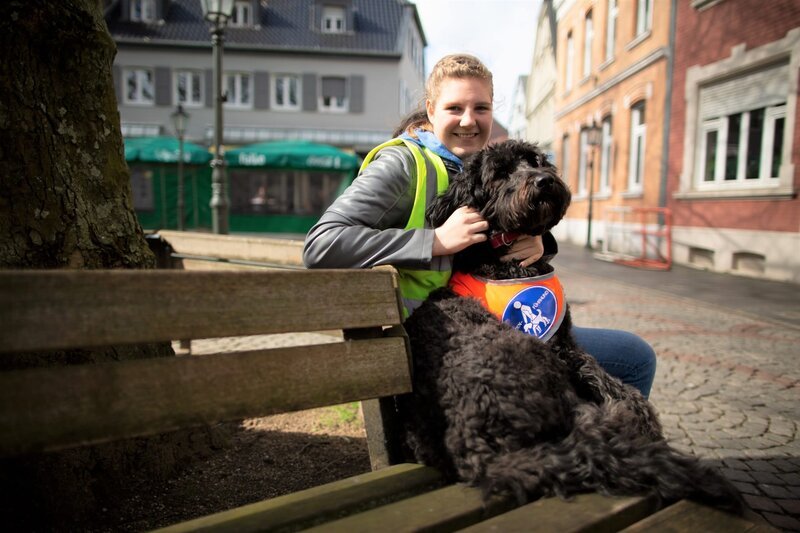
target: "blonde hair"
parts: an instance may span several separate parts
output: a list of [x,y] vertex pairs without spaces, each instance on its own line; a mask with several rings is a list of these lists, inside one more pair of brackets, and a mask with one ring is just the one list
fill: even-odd
[[[489,84],[490,93],[493,99],[493,77],[491,72],[477,57],[467,54],[452,54],[443,57],[435,64],[425,83],[425,99],[435,102],[439,95],[441,84],[445,79],[454,78],[477,78],[485,81]],[[423,101],[422,106],[405,117],[395,132],[395,136],[400,133],[405,132],[414,136],[413,130],[417,129],[432,130],[432,126],[428,119]]]

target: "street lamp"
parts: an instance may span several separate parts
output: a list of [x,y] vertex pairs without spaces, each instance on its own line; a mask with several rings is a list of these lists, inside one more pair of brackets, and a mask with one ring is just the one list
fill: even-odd
[[602,129],[596,125],[594,121],[586,130],[587,145],[591,148],[591,156],[589,164],[589,179],[588,202],[587,227],[587,238],[585,248],[592,249],[591,235],[593,210],[594,175],[595,157],[596,147],[600,145],[602,140]]
[[179,104],[175,112],[171,113],[171,120],[179,142],[179,148],[178,167],[177,206],[178,230],[184,231],[184,137],[189,118],[189,114],[185,112],[181,104]]
[[223,129],[223,104],[225,100],[222,90],[222,58],[225,26],[232,13],[234,5],[234,0],[201,0],[204,18],[212,23],[211,29],[214,66],[214,110],[215,114],[214,127],[214,158],[211,162],[212,172],[212,194],[210,204],[212,215],[212,231],[216,234],[228,234],[228,203],[226,186],[225,163],[222,155]]

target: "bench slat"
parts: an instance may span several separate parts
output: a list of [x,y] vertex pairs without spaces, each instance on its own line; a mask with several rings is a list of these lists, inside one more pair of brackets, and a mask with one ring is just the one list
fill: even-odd
[[566,533],[584,531],[618,531],[656,511],[658,505],[654,499],[641,497],[608,497],[595,493],[578,495],[568,502],[558,498],[549,498],[541,499],[485,521],[463,530],[470,533],[497,532],[511,533],[516,532],[553,532]]
[[250,237],[161,230],[157,234],[170,244],[171,248],[177,253],[190,255],[219,257],[223,258],[292,265],[302,265],[302,241],[257,237]]
[[51,368],[38,368],[0,373],[0,456],[99,442],[216,422],[261,416],[409,392],[411,384],[405,343],[402,338],[382,338],[308,346],[288,347],[231,354],[167,358]]
[[[151,270],[61,271],[0,271],[0,351],[7,352],[55,349],[230,336],[341,329],[400,324],[400,315],[392,274],[384,271],[341,270],[237,272],[192,272]],[[309,287],[316,289],[313,294],[306,293]]]
[[514,502],[509,498],[493,498],[484,504],[480,490],[462,485],[451,485],[446,487],[370,510],[313,528],[307,531],[355,533],[360,532],[368,533],[391,530],[393,533],[427,531],[452,531],[466,527],[477,522],[506,511],[514,507]]
[[668,507],[625,529],[624,532],[694,531],[729,533],[758,533],[777,532],[778,530],[765,523],[757,524],[740,517],[695,502],[683,500]]
[[194,531],[234,532],[269,531],[293,531],[305,528],[359,511],[414,495],[439,485],[441,476],[436,469],[413,464],[401,464],[302,491],[196,519],[158,530],[164,533],[174,533]]

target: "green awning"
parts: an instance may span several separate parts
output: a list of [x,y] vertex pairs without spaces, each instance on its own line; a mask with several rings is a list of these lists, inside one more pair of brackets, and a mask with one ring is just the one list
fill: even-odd
[[[172,137],[160,136],[155,137],[125,138],[125,158],[127,162],[175,163],[177,163],[180,156],[179,139]],[[213,157],[207,149],[196,144],[184,141],[184,162],[191,164],[207,164]]]
[[359,160],[357,156],[343,151],[333,146],[302,141],[279,141],[253,144],[228,151],[225,155],[226,161],[230,167],[250,167],[301,170],[327,170],[349,172],[358,168]]

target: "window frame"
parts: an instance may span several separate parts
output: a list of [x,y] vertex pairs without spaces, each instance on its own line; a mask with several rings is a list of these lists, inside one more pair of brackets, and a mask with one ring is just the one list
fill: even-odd
[[[154,69],[145,67],[125,67],[123,70],[122,80],[123,86],[123,103],[127,105],[148,106],[155,106],[155,78]],[[143,90],[142,77],[145,74],[149,75],[150,95],[149,99],[142,97]],[[133,99],[129,95],[128,86],[130,73],[135,75],[136,87],[135,89],[136,95]]]
[[588,152],[590,149],[588,142],[588,130],[585,128],[581,128],[579,135],[579,163],[577,189],[576,193],[578,197],[583,197],[588,195],[588,191],[587,178],[590,171],[588,168],[589,161]]
[[613,144],[613,129],[612,118],[610,115],[603,118],[601,125],[602,130],[600,151],[600,168],[599,193],[606,194],[610,194],[612,189],[611,182],[612,165],[611,164]]
[[228,22],[229,26],[234,27],[253,27],[253,14],[252,5],[249,0],[235,0],[233,6],[233,10]]
[[640,193],[643,189],[644,167],[646,156],[646,103],[643,99],[630,106],[630,134],[627,190],[632,193]]
[[129,7],[129,19],[134,22],[138,22],[151,23],[156,21],[156,0],[131,0]]
[[616,47],[616,33],[619,10],[618,5],[618,0],[608,0],[607,5],[606,21],[605,52],[604,57],[606,62],[612,61],[615,57]]
[[[346,8],[343,6],[325,5],[322,8],[321,23],[321,31],[324,33],[337,34],[346,33]],[[340,24],[340,28],[336,28],[336,23]],[[327,27],[329,22],[331,27]]]
[[[270,89],[271,100],[270,104],[272,109],[280,111],[297,111],[301,110],[302,104],[302,79],[300,75],[285,73],[280,73],[272,76],[271,83],[271,91]],[[279,83],[284,83],[294,81],[295,100],[295,104],[278,101],[278,87]],[[284,86],[283,91],[287,90]]]
[[573,82],[574,58],[574,40],[572,31],[569,31],[567,35],[566,50],[565,75],[564,83],[565,87],[565,92],[569,92],[572,88]]
[[591,75],[592,67],[592,51],[594,43],[594,35],[593,12],[591,8],[586,14],[584,18],[584,42],[583,53],[582,76],[583,78],[587,78]]
[[[203,81],[204,77],[203,71],[191,69],[181,69],[174,72],[174,85],[173,96],[175,104],[180,104],[188,108],[197,108],[205,106],[205,89]],[[180,91],[180,80],[182,76],[187,76],[188,83],[186,93],[188,95],[193,95],[194,89],[196,84],[199,93],[198,98],[189,100],[181,100]]]
[[[349,81],[347,77],[343,76],[336,76],[326,75],[324,76],[320,76],[320,92],[318,102],[319,111],[326,113],[345,113],[349,112],[349,106],[350,102],[349,95]],[[337,105],[325,104],[326,96],[323,91],[325,85],[324,80],[333,78],[343,80],[345,88],[345,95],[339,102],[339,98],[334,96],[330,96],[331,99],[335,99]]]
[[[223,74],[223,86],[225,89],[225,97],[224,107],[230,109],[252,109],[254,100],[253,96],[253,76],[251,72],[235,71],[228,71]],[[233,95],[237,98],[232,100],[229,81],[230,77],[234,79],[234,88]],[[242,98],[243,93],[243,87],[246,87],[248,100],[244,102]],[[242,81],[244,77],[247,77],[247,82],[245,86]]]
[[652,28],[653,6],[652,0],[638,0],[637,5],[635,23],[635,37],[640,37],[649,33]]

